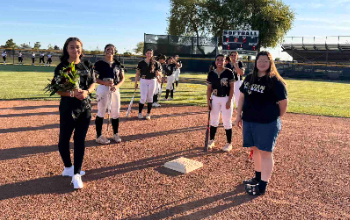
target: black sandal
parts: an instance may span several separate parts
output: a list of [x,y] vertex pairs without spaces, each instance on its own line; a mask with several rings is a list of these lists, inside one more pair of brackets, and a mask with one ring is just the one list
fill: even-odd
[[244,180],[243,183],[244,184],[255,185],[259,183],[259,181],[254,178],[252,178],[248,180]]
[[262,195],[266,192],[261,192],[259,186],[259,184],[254,185],[246,184],[245,186],[245,190],[247,193],[248,194],[253,196],[257,196]]

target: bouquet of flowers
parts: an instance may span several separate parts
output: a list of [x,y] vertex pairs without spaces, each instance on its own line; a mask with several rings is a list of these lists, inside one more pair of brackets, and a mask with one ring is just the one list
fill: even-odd
[[65,92],[70,91],[71,91],[75,89],[79,89],[79,86],[80,76],[77,72],[75,68],[74,62],[72,62],[68,67],[64,67],[63,70],[61,70],[59,75],[55,76],[48,85],[44,88],[45,92],[50,92],[50,97],[59,91]]

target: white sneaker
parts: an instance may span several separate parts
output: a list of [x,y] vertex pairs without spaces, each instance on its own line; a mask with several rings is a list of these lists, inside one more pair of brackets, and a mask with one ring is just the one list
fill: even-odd
[[122,141],[118,133],[114,134],[113,139],[116,141],[114,142],[120,143]]
[[146,114],[146,120],[150,120],[151,118],[150,114]]
[[154,107],[158,107],[156,102],[151,105]]
[[143,117],[142,113],[139,113],[138,116],[139,119],[143,119]]
[[109,140],[102,135],[100,137],[96,139],[96,142],[100,144],[109,144],[110,142],[110,140]]
[[75,174],[72,178],[72,184],[73,182],[74,189],[82,189],[83,187],[83,183],[81,177],[81,175],[77,174]]
[[228,152],[232,150],[232,144],[231,143],[227,143],[223,148],[223,151]]
[[169,101],[172,101],[174,99],[172,98],[168,98]]
[[[62,173],[62,176],[66,176],[73,177],[74,175],[74,165],[70,166],[72,167],[65,167]],[[80,175],[82,176],[86,174],[85,173],[84,171],[80,171]]]
[[168,101],[170,99],[163,98],[162,101]]
[[157,102],[157,107],[161,107],[162,106],[158,103]]
[[215,141],[213,140],[209,140],[208,145],[208,149],[212,149],[215,145]]

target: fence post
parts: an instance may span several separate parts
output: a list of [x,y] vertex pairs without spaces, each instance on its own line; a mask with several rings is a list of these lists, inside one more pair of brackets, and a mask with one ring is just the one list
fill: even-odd
[[15,63],[14,58],[15,54],[15,50],[16,49],[12,48],[13,56],[13,65],[15,64],[14,61]]

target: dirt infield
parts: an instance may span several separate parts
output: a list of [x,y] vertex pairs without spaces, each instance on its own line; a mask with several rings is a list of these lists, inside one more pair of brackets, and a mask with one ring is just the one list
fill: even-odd
[[[207,154],[203,152],[206,118],[206,107],[166,106],[153,110],[152,120],[148,121],[136,119],[136,109],[131,118],[125,119],[125,111],[128,106],[123,105],[120,132],[123,142],[119,144],[101,145],[95,143],[94,119],[97,112],[94,105],[93,118],[87,137],[87,145],[83,168],[87,172],[83,179],[86,188],[74,192],[69,178],[61,177],[63,166],[57,149],[59,121],[58,101],[0,101],[0,219],[130,219],[134,220],[173,219],[344,219],[350,219],[350,118],[336,118],[306,115],[288,114],[282,119],[282,130],[278,140],[275,152],[275,169],[266,194],[258,198],[246,195],[241,181],[253,175],[252,163],[248,158],[248,151],[242,148],[242,132],[236,128],[233,129],[233,137],[234,149],[228,153],[221,152],[221,148],[225,143],[224,128],[220,127],[216,137],[216,148]],[[164,162],[183,156],[203,162],[204,167],[187,175],[181,175],[163,168]]]

